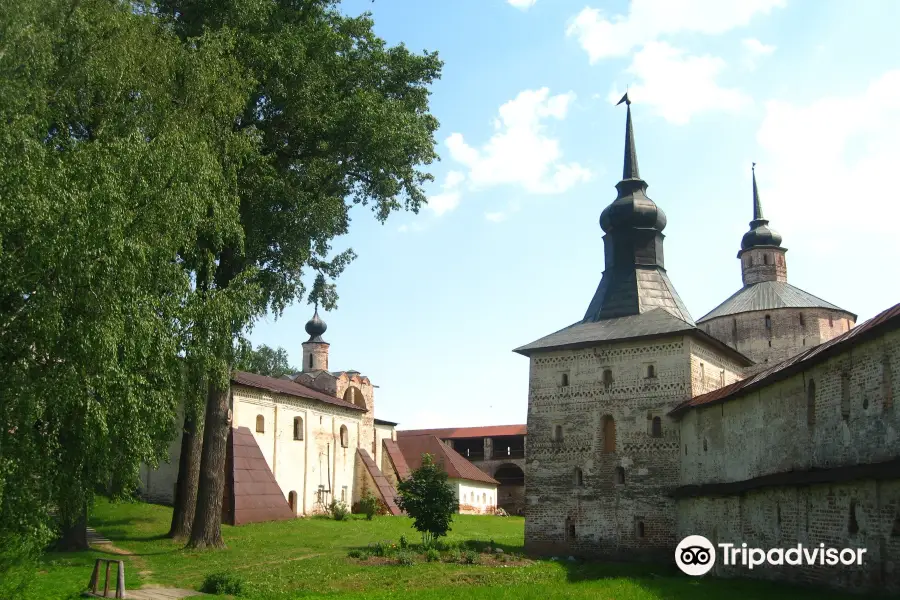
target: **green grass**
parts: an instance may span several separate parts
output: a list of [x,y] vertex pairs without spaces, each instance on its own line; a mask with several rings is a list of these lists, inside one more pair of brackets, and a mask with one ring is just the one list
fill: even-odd
[[[134,554],[123,557],[126,562],[126,587],[133,589],[143,584],[199,589],[208,574],[226,572],[244,579],[249,590],[245,597],[259,600],[316,597],[332,597],[381,600],[393,598],[442,599],[448,598],[505,600],[573,598],[707,600],[730,598],[775,600],[788,599],[835,599],[849,596],[762,582],[708,578],[694,579],[660,566],[541,561],[521,566],[495,566],[426,562],[420,553],[412,566],[372,565],[347,557],[349,550],[388,540],[397,543],[404,534],[413,545],[421,539],[408,518],[378,517],[371,521],[355,516],[343,523],[318,517],[237,527],[222,526],[227,550],[192,552],[165,537],[172,510],[158,505],[98,503],[95,508],[90,524],[119,547]],[[47,553],[24,600],[71,599],[86,588],[95,557],[117,558],[96,550],[81,554]],[[493,541],[510,555],[523,552],[524,519],[457,515],[448,541],[457,543]]]

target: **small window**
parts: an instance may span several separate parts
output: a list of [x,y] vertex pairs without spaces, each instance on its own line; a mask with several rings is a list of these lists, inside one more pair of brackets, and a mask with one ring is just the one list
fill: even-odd
[[576,534],[575,525],[573,521],[568,517],[566,520],[566,533],[569,540],[576,540]]
[[340,428],[340,440],[342,448],[349,448],[349,435],[347,427],[343,424]]
[[804,316],[802,312],[800,313],[799,314],[799,324],[802,330],[805,326]]
[[688,455],[688,448],[686,444],[684,446],[684,454],[687,455]]
[[294,440],[302,441],[304,439],[303,422],[302,417],[295,417],[293,424],[293,430]]
[[851,500],[849,510],[848,533],[855,536],[859,531],[859,527],[856,515],[856,511],[857,505],[855,500]]
[[720,386],[724,386],[725,384],[725,370],[721,370],[720,373]]
[[732,331],[733,337],[737,338],[737,322],[736,318],[733,318],[732,329]]
[[291,511],[296,515],[297,511],[297,491],[290,491],[288,496],[288,500]]
[[613,382],[613,373],[611,369],[608,368],[603,370],[603,382],[605,386],[609,387]]
[[311,353],[309,356],[309,368],[312,369],[313,365],[313,356]]
[[829,315],[829,326],[832,327],[833,327],[833,316],[831,315]]
[[615,468],[615,482],[618,484],[625,484],[625,471],[623,467],[620,466]]
[[769,263],[769,256],[766,254],[764,254],[763,257],[764,261],[764,265],[768,265]]
[[811,426],[815,424],[816,418],[816,389],[814,380],[810,380],[807,389],[807,424]]
[[765,315],[765,325],[766,329],[770,331],[771,329],[771,319],[770,315]]
[[485,493],[483,493],[482,496],[482,504],[486,504],[487,502],[487,497]]
[[567,373],[563,373],[561,376],[561,386],[566,388],[569,384],[569,377]]
[[647,366],[647,378],[651,379],[656,377],[655,366],[651,364]]
[[636,534],[638,538],[645,538],[645,526],[643,520],[636,520]]
[[703,441],[703,450],[706,451],[708,450],[708,446],[707,441],[705,438]]
[[574,473],[574,485],[578,487],[582,487],[584,485],[583,472],[581,468],[575,468]]
[[265,420],[263,415],[257,415],[256,420],[256,424],[255,428],[257,433],[265,433]]
[[893,408],[893,378],[892,367],[889,355],[885,354],[882,358],[882,379],[881,386],[882,388],[883,410],[887,411]]
[[347,492],[348,490],[347,486],[342,486],[341,495],[341,501],[345,503],[346,503],[347,499]]
[[658,415],[652,419],[651,433],[652,437],[661,437],[662,433],[661,423],[661,419]]
[[562,441],[563,437],[563,433],[562,426],[557,424],[554,428],[553,439],[555,441]]
[[849,419],[850,413],[850,374],[846,372],[841,374],[841,413],[842,417],[845,421]]

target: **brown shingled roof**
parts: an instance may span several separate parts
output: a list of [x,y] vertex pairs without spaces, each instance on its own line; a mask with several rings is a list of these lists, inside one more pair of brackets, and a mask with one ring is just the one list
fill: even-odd
[[355,405],[340,398],[321,392],[287,379],[279,379],[236,370],[232,376],[232,382],[243,385],[272,392],[320,401],[337,406],[358,411],[365,411],[366,409]]
[[900,304],[897,304],[838,337],[813,347],[787,360],[777,364],[753,376],[686,401],[674,408],[669,414],[675,416],[692,408],[718,403],[738,397],[802,371],[885,331],[900,327]]
[[422,455],[426,453],[430,454],[434,457],[435,463],[441,465],[447,473],[449,478],[470,480],[499,485],[497,481],[483,472],[454,450],[450,448],[434,435],[415,435],[398,437],[398,444],[411,470],[415,470],[422,466]]
[[480,437],[494,437],[526,435],[526,425],[511,425],[476,427],[446,428],[438,429],[402,430],[397,431],[398,436],[423,435],[433,435],[441,439],[473,438]]
[[398,479],[403,480],[410,476],[410,472],[409,468],[401,449],[395,440],[383,439],[383,446],[391,463],[392,463]]

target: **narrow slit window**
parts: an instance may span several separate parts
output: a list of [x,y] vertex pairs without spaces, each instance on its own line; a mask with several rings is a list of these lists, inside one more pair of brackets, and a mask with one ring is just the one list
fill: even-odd
[[656,375],[655,366],[651,364],[647,366],[647,378],[652,379],[656,377]]
[[584,481],[583,472],[581,468],[575,468],[574,473],[574,482],[575,486],[580,487],[584,486]]
[[563,373],[561,376],[561,386],[566,388],[569,384],[569,377],[567,373]]
[[255,428],[257,433],[265,433],[265,419],[263,415],[257,415],[256,420]]
[[301,441],[304,439],[303,425],[303,421],[302,417],[295,417],[294,419],[293,428],[294,440]]
[[620,466],[615,468],[615,482],[618,484],[625,484],[625,471],[623,467]]
[[563,437],[563,430],[561,425],[557,425],[554,427],[553,440],[556,441],[562,441]]
[[815,425],[816,417],[816,388],[814,380],[811,379],[807,387],[807,424],[811,426]]
[[657,416],[652,419],[651,433],[652,437],[656,437],[657,438],[662,436],[661,417]]

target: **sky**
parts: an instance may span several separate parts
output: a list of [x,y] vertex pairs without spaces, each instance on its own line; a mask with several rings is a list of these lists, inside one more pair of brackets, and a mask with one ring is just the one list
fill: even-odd
[[[376,384],[375,417],[398,422],[400,429],[522,423],[526,422],[529,360],[511,350],[582,319],[603,272],[602,209],[615,199],[615,183],[621,178],[625,111],[614,103],[629,90],[641,176],[649,183],[648,195],[667,213],[665,256],[669,277],[697,320],[742,286],[737,252],[752,215],[751,165],[754,161],[765,215],[783,237],[790,283],[858,315],[860,323],[900,301],[898,221],[900,214],[900,35],[900,1],[882,0],[350,0],[341,5],[346,14],[373,13],[376,33],[392,45],[403,43],[413,51],[437,51],[445,64],[441,79],[432,86],[431,109],[441,124],[435,139],[441,161],[428,167],[436,180],[427,189],[430,203],[417,214],[396,212],[382,226],[367,208],[353,207],[350,233],[335,240],[334,251],[352,248],[359,256],[338,280],[338,309],[321,315],[327,323],[331,370],[358,370]],[[293,364],[299,367],[312,306],[300,303],[258,322],[250,336],[253,343],[286,348]]]

